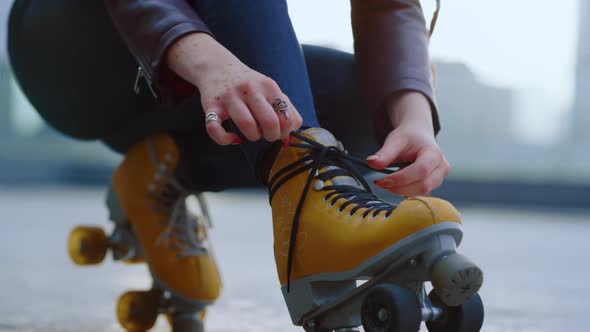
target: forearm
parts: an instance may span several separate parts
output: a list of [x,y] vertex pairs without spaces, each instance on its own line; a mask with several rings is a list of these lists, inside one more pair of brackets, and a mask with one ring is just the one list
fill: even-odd
[[412,91],[421,93],[427,101],[432,112],[430,122],[433,126],[435,132],[439,130],[438,118],[436,112],[432,87],[427,34],[424,17],[418,0],[352,0],[352,18],[355,41],[355,49],[362,85],[367,103],[367,108],[372,115],[377,137],[381,142],[393,128],[390,119],[391,111],[400,107],[386,107],[398,96]]

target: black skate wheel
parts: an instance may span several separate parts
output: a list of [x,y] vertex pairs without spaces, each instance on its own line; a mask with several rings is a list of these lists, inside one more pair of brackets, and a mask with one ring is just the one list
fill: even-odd
[[384,284],[373,287],[367,294],[362,304],[361,313],[362,324],[366,332],[413,332],[419,330],[421,322],[421,311],[419,302],[415,293],[408,289],[392,284]]
[[172,328],[172,331],[179,332],[204,332],[205,330],[203,321],[198,317],[194,314],[183,313],[176,313],[175,315],[171,315],[170,320],[170,324]]
[[479,332],[483,324],[484,318],[484,307],[479,294],[475,294],[466,302],[460,306],[454,307],[446,306],[435,291],[430,291],[429,298],[432,304],[432,305],[443,310],[442,316],[437,320],[425,322],[429,332]]

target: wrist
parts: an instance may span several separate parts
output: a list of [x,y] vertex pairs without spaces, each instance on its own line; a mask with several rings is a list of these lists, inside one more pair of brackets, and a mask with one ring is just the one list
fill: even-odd
[[388,101],[386,106],[388,117],[390,120],[393,127],[394,128],[411,126],[412,128],[419,129],[423,128],[432,131],[433,125],[432,112],[430,104],[427,98],[421,93],[414,91],[403,91],[392,96]]
[[207,73],[221,63],[240,62],[234,55],[207,33],[198,32],[183,36],[172,45],[167,53],[166,62],[170,69],[175,72],[184,79],[199,88],[203,84],[206,79]]

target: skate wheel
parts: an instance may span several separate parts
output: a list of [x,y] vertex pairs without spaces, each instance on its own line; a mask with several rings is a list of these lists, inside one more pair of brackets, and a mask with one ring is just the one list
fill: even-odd
[[71,231],[68,240],[68,250],[70,258],[75,264],[82,265],[93,265],[101,263],[104,259],[109,246],[109,240],[105,233],[100,227],[84,226],[78,226]]
[[200,317],[199,313],[176,313],[172,315],[168,315],[168,320],[171,327],[172,331],[189,332],[204,332],[204,321]]
[[[205,308],[200,311],[193,314],[183,314],[183,317],[188,317],[184,315],[187,315],[192,319],[194,318],[203,322],[205,321],[207,310],[207,308]],[[168,313],[167,315],[166,313],[166,318],[170,326],[174,326],[174,320],[176,316],[173,314]]]
[[362,304],[361,313],[362,324],[366,332],[395,332],[418,331],[421,323],[421,311],[419,302],[415,293],[408,289],[392,284],[384,284],[373,287],[366,296]]
[[335,331],[333,329],[329,329],[318,326],[312,325],[314,326],[310,326],[304,325],[304,330],[307,332],[331,332]]
[[148,291],[129,291],[120,296],[117,305],[117,317],[121,326],[129,332],[141,332],[149,330],[154,326],[158,315],[158,309],[161,293],[157,291],[152,290]]
[[448,306],[459,306],[468,301],[472,295],[478,292],[483,282],[483,274],[480,268],[466,257],[462,255],[455,253],[442,259],[434,264],[431,277],[433,288],[438,294],[441,300]]
[[443,310],[443,314],[438,320],[425,322],[429,332],[479,332],[483,324],[484,318],[484,309],[482,301],[478,293],[475,294],[466,302],[460,306],[451,307],[444,304],[440,297],[436,292],[432,291],[429,295],[429,299],[434,306]]

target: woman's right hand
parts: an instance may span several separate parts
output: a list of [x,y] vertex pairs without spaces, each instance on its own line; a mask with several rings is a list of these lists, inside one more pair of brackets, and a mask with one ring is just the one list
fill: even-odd
[[[270,142],[286,139],[292,131],[299,129],[302,123],[302,118],[273,79],[251,69],[243,63],[229,51],[207,34],[203,33],[193,33],[183,37],[170,47],[167,58],[167,63],[170,68],[184,79],[197,87],[201,96],[201,101],[205,114],[212,112],[217,113],[221,121],[210,121],[206,126],[207,131],[212,140],[221,145],[238,144],[242,141],[236,133],[225,131],[220,122],[231,118],[242,134],[250,141],[257,141],[263,138]],[[287,102],[289,107],[285,115],[275,112],[272,105],[279,98]]]

